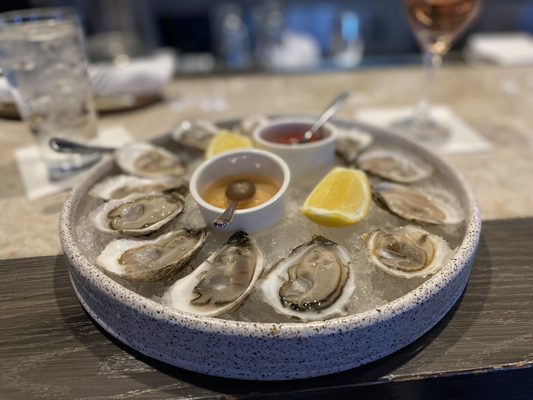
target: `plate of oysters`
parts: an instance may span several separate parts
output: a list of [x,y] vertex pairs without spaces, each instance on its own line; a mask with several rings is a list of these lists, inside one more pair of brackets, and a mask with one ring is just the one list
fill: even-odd
[[[199,120],[180,123],[173,132],[148,143],[131,143],[105,157],[75,189],[65,204],[60,219],[60,237],[70,265],[71,282],[82,305],[98,324],[119,340],[142,353],[175,366],[215,376],[255,380],[284,380],[319,376],[350,369],[389,355],[419,338],[441,319],[459,298],[466,285],[480,235],[481,224],[476,200],[469,186],[453,168],[425,148],[385,130],[338,118],[325,125],[311,140],[301,140],[314,119],[295,115],[249,116],[215,123]],[[244,200],[229,199],[229,187],[246,180],[255,190]],[[222,227],[212,223],[233,202],[236,207],[234,219]]]

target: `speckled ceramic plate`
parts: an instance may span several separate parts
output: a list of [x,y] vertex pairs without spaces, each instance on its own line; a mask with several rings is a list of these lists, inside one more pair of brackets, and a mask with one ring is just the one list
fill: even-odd
[[79,245],[80,233],[76,227],[85,210],[89,189],[115,169],[112,159],[108,158],[95,167],[73,191],[63,208],[60,219],[60,234],[63,248],[69,260],[71,281],[79,299],[83,306],[99,325],[122,342],[146,355],[179,367],[211,375],[242,379],[265,380],[283,380],[318,376],[350,369],[391,354],[412,342],[429,330],[445,315],[459,298],[466,284],[479,239],[481,224],[476,200],[466,182],[448,165],[439,158],[417,145],[377,128],[336,120],[337,124],[345,127],[354,126],[373,135],[376,139],[413,153],[432,165],[465,212],[466,219],[459,243],[453,256],[441,270],[413,290],[391,302],[358,314],[318,322],[296,323],[254,323],[193,316],[175,310],[133,292],[106,275],[85,256]]

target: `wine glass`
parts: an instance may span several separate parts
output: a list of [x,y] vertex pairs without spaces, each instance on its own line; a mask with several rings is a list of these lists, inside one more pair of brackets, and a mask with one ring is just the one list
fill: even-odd
[[435,146],[444,143],[450,136],[449,129],[431,118],[428,98],[436,70],[441,66],[442,58],[449,50],[453,42],[468,26],[478,14],[482,0],[404,0],[406,5],[409,23],[423,51],[423,62],[426,79],[424,87],[426,93],[419,102],[413,116],[393,122],[390,127],[406,136],[423,143]]

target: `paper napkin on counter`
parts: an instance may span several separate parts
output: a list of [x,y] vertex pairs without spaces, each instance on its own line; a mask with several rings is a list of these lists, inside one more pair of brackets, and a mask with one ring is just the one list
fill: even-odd
[[[80,171],[67,179],[53,182],[49,180],[46,166],[40,158],[37,145],[26,146],[15,150],[15,157],[20,175],[25,189],[26,195],[29,200],[33,200],[61,192],[69,189],[76,184],[87,171]],[[91,143],[97,145],[115,147],[119,147],[133,140],[128,130],[121,126],[115,126],[101,129],[96,138]]]
[[[450,138],[444,143],[438,145],[438,148],[427,146],[433,150],[437,150],[441,153],[446,154],[490,151],[492,148],[492,144],[447,107],[443,106],[434,106],[431,110],[431,116],[439,123],[449,128],[450,132]],[[356,115],[357,120],[368,124],[386,128],[392,132],[390,126],[393,122],[407,118],[413,115],[415,110],[414,107],[401,107],[387,108],[378,107],[374,108],[364,108],[359,110]]]
[[94,63],[89,66],[89,74],[94,96],[97,97],[109,97],[127,95],[145,95],[160,94],[168,83],[172,80],[175,66],[173,53],[168,52],[160,52],[152,56],[133,59],[125,64]]
[[527,65],[533,64],[533,37],[527,33],[485,33],[483,34],[474,34],[470,35],[465,50],[465,56],[468,60],[475,61],[486,61],[504,66]]
[[6,77],[1,76],[0,79],[0,102],[7,102],[5,103],[13,102],[13,98],[9,90],[8,84],[6,79],[4,78]]

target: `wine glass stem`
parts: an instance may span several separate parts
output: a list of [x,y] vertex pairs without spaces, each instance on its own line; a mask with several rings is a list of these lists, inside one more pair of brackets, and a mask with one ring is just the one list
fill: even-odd
[[424,89],[423,95],[416,108],[415,117],[419,123],[430,120],[430,100],[436,73],[442,63],[442,58],[439,54],[429,51],[425,51],[423,57],[423,62],[425,78]]

